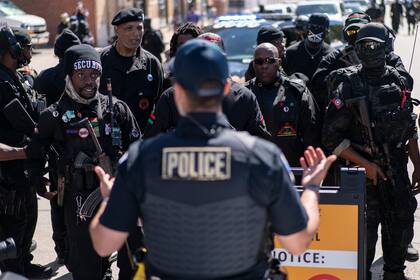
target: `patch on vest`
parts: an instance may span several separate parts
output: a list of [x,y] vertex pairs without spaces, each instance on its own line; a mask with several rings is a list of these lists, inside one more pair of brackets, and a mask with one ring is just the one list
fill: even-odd
[[164,148],[162,155],[162,179],[169,180],[184,180],[207,181],[214,181],[227,180],[231,178],[231,147],[171,147],[169,148]]

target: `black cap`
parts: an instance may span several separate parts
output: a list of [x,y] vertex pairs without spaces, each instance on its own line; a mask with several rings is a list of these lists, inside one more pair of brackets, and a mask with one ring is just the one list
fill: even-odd
[[364,40],[372,40],[378,42],[383,43],[387,40],[388,32],[384,25],[380,23],[368,23],[361,27],[357,35],[356,39],[356,43],[357,43]]
[[[225,84],[226,85],[229,74],[227,59],[218,46],[205,40],[197,39],[192,39],[185,43],[181,47],[177,52],[174,63],[173,72],[176,82],[189,92],[201,97],[206,97],[217,96],[223,94]],[[207,82],[217,82],[219,85],[213,88],[202,88],[203,84]]]
[[136,8],[127,8],[119,11],[114,17],[112,21],[112,25],[116,26],[125,23],[133,21],[143,21],[144,19],[144,15],[143,10]]
[[32,44],[31,41],[31,37],[28,32],[24,29],[16,27],[12,27],[13,32],[15,36],[16,40],[20,45],[25,46],[23,45],[29,46]]
[[325,29],[329,28],[329,19],[327,15],[320,13],[313,13],[309,18],[308,27],[311,28],[311,25],[317,26],[321,26],[325,28]]
[[102,73],[102,69],[100,57],[99,53],[91,46],[86,44],[82,44],[80,45],[72,46],[65,52],[64,57],[64,67],[66,75],[71,75],[73,71],[77,70],[88,69],[94,69],[101,73]]
[[283,40],[284,36],[284,32],[277,28],[276,28],[273,26],[264,26],[258,31],[257,38],[257,42],[258,46],[259,44],[268,42],[268,43],[275,40]]
[[54,49],[54,54],[59,58],[63,58],[64,56],[65,51],[69,48],[75,45],[80,45],[81,43],[80,39],[78,38],[76,34],[75,34],[69,29],[67,28],[63,30],[63,31],[57,38],[55,42]]

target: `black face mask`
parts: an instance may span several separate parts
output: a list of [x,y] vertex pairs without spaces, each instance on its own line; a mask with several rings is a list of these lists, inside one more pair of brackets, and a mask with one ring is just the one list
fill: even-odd
[[368,69],[380,68],[384,68],[386,60],[385,46],[383,43],[371,42],[367,42],[365,43],[364,42],[356,44],[356,48],[357,54],[363,66]]

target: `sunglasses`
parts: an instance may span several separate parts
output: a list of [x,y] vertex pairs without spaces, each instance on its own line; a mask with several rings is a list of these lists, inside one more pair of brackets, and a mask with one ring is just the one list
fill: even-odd
[[273,64],[277,62],[278,60],[278,58],[269,57],[267,58],[258,58],[254,59],[254,63],[257,65],[269,64]]
[[346,33],[348,36],[352,36],[356,35],[359,31],[359,29],[354,29],[350,30],[347,30]]
[[370,41],[366,42],[361,42],[357,44],[357,47],[360,49],[370,50],[373,51],[384,47],[384,43],[373,41]]

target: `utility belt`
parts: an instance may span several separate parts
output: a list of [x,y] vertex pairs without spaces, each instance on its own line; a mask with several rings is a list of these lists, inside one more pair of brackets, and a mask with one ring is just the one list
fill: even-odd
[[[287,275],[281,271],[279,261],[275,259],[271,259],[268,264],[268,265],[264,262],[260,262],[248,271],[240,274],[224,277],[214,278],[214,280],[287,280]],[[140,248],[133,258],[136,264],[137,269],[135,274],[132,280],[168,280],[166,279],[175,280],[193,280],[208,279],[210,278],[184,277],[179,277],[171,275],[166,275],[160,272],[147,263],[146,256],[148,251],[144,248]]]

